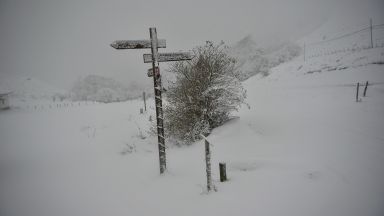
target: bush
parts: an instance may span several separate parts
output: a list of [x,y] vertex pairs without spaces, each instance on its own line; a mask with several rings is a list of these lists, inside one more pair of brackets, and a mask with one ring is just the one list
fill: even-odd
[[245,99],[246,93],[239,79],[239,73],[235,69],[236,62],[234,58],[230,57],[223,42],[217,45],[211,42],[206,42],[205,46],[199,46],[193,50],[194,56],[193,60],[173,63],[170,67],[169,71],[175,74],[175,81],[170,83],[167,93],[167,104],[165,108],[165,125],[167,134],[173,138],[188,144],[200,139],[199,134],[209,134],[212,129],[222,124],[230,118],[230,113],[238,109]]

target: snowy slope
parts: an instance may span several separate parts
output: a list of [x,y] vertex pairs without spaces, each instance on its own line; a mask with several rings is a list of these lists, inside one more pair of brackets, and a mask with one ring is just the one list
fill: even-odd
[[249,35],[244,38],[229,48],[229,54],[236,59],[237,63],[237,67],[236,69],[240,71],[240,79],[245,80],[251,77],[256,75],[263,76],[267,76],[271,68],[288,61],[299,55],[301,51],[301,48],[295,44],[286,42],[287,43],[278,44],[274,47],[263,48],[254,42],[253,37]]
[[14,74],[10,76],[0,76],[0,87],[7,89],[12,92],[13,92],[13,96],[26,99],[39,99],[52,97],[51,96],[56,93],[60,93],[64,92],[62,89],[52,86],[45,82],[38,79],[39,78],[31,77],[26,75],[18,74]]
[[[315,30],[298,41],[298,44],[305,45],[306,49],[307,58],[329,55],[336,53],[349,52],[353,50],[359,50],[369,48],[373,45],[375,47],[384,47],[384,14],[382,13],[383,5],[381,0],[368,0],[366,1],[351,1],[339,8],[339,10],[327,19],[329,20]],[[371,37],[370,20],[372,20],[372,45],[371,42]]]
[[14,109],[18,108],[29,109],[35,107],[40,107],[46,106],[50,103],[52,103],[52,99],[54,95],[64,95],[65,91],[59,88],[52,86],[48,83],[37,78],[29,76],[25,74],[0,75],[0,92],[2,88],[7,92],[11,92],[10,97],[10,106]]
[[[153,106],[143,116],[138,113],[143,105],[141,101],[105,104],[80,104],[59,107],[54,104],[48,109],[23,109],[0,112],[0,216],[70,216],[141,215],[208,215],[325,216],[384,216],[384,132],[384,48],[348,50],[310,57],[306,60],[301,56],[271,69],[270,75],[264,78],[253,77],[244,82],[250,107],[244,107],[236,113],[239,117],[216,129],[208,138],[212,144],[212,162],[214,183],[218,192],[205,193],[205,170],[203,141],[188,147],[175,147],[168,143],[167,155],[168,171],[163,175],[159,175],[156,138],[147,134],[150,127],[149,115],[155,116]],[[368,88],[366,97],[360,97],[361,102],[355,102],[356,82],[372,83]],[[222,161],[226,162],[229,181],[224,183],[218,182],[218,163]],[[317,34],[334,31],[326,25]]]
[[72,100],[80,100],[87,101],[85,100],[93,101],[97,101],[106,103],[108,102],[125,101],[129,99],[136,98],[140,95],[141,91],[134,89],[133,93],[129,89],[119,82],[111,78],[101,76],[97,75],[88,75],[83,79],[76,82],[72,88],[70,92]]
[[[209,137],[213,145],[213,174],[218,191],[205,195],[205,179],[204,148],[201,141],[190,147],[178,148],[169,146],[167,150],[168,172],[161,177],[158,173],[158,156],[155,138],[148,135],[149,115],[154,115],[153,107],[146,115],[138,115],[142,102],[136,101],[103,105],[99,104],[38,111],[12,110],[0,113],[1,148],[0,153],[1,166],[0,191],[1,215],[35,216],[54,215],[83,215],[246,215],[383,215],[384,149],[384,137],[382,131],[384,127],[384,86],[383,65],[368,63],[372,61],[383,61],[383,48],[362,51],[345,56],[334,56],[334,61],[341,59],[337,64],[350,65],[347,69],[306,73],[323,66],[317,61],[303,63],[301,57],[273,69],[270,76],[264,79],[252,78],[245,82],[251,109],[245,107],[238,113],[240,117],[215,130]],[[368,80],[377,84],[368,87],[367,95],[360,103],[355,103],[355,82]],[[218,161],[227,162],[229,182],[218,183]],[[364,56],[368,64],[352,63]],[[325,64],[335,63],[325,57],[319,60]]]

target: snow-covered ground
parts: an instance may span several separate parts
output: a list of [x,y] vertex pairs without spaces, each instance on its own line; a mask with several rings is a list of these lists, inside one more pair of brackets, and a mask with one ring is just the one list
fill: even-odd
[[[208,138],[212,144],[212,162],[214,182],[218,192],[205,193],[206,185],[203,141],[188,147],[174,147],[170,145],[167,151],[167,173],[159,176],[156,138],[147,134],[150,126],[149,116],[154,116],[153,106],[145,115],[138,114],[143,101],[106,104],[85,104],[48,109],[19,109],[0,112],[0,216],[70,216],[135,215],[307,215],[315,216],[332,215],[339,216],[384,215],[384,65],[384,48],[376,48],[312,58],[304,62],[301,56],[272,70],[271,75],[265,78],[253,77],[244,83],[248,93],[249,108],[245,106],[236,113],[239,117],[216,129]],[[361,102],[355,102],[356,82],[373,82],[368,88],[366,97],[361,97]],[[226,162],[229,181],[224,183],[218,182],[218,165],[221,161]]]
[[[63,101],[54,103],[50,93],[61,92],[39,80],[28,77],[11,80],[0,77],[0,84],[19,87],[13,109],[0,112],[0,216],[66,216],[193,215],[332,216],[384,216],[384,48],[367,49],[350,47],[369,44],[365,32],[343,42],[337,41],[329,45],[312,48],[308,45],[306,62],[302,55],[272,69],[267,77],[255,76],[244,82],[250,107],[244,106],[236,114],[237,118],[214,130],[208,138],[211,142],[213,177],[217,192],[206,193],[204,146],[202,141],[186,147],[176,147],[167,142],[167,172],[160,176],[157,145],[157,138],[149,134],[150,116],[154,119],[153,99],[146,102],[151,106],[145,114],[138,114],[144,103],[138,100],[107,104]],[[359,29],[367,24],[366,14],[370,14],[377,25],[384,22],[381,8],[376,7],[373,13],[361,12],[363,19],[354,10],[347,16],[332,18],[325,24],[299,42],[308,44],[338,36]],[[226,162],[229,182],[219,183],[218,162]],[[356,83],[370,82],[366,97],[361,97],[365,85],[360,88],[360,102],[356,102]],[[376,32],[375,39],[383,37]]]

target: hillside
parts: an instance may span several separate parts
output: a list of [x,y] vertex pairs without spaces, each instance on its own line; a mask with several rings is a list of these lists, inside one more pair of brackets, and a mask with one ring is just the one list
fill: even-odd
[[[262,68],[258,59],[275,59],[274,50],[262,50],[248,37],[238,43],[234,53],[240,57],[240,68],[245,74],[243,83],[248,95],[248,105],[233,114],[238,117],[213,130],[208,139],[211,143],[213,180],[217,191],[207,192],[206,187],[204,143],[200,141],[188,146],[178,147],[166,140],[167,170],[164,175],[159,175],[157,138],[149,132],[155,113],[153,98],[147,101],[148,109],[144,114],[138,114],[144,103],[140,100],[109,103],[79,103],[55,104],[51,101],[45,101],[47,109],[13,109],[0,112],[0,216],[50,216],[161,215],[282,216],[384,216],[384,114],[384,47],[366,48],[366,35],[346,39],[332,45],[321,45],[322,49],[307,47],[306,57],[291,55],[283,61],[273,60]],[[316,43],[326,35],[325,40],[354,31],[348,19],[344,17],[344,26],[333,18],[318,29],[297,43]],[[226,162],[228,181],[223,183],[219,181],[218,162]],[[356,82],[362,83],[356,102]],[[361,95],[368,80],[366,96]],[[268,76],[254,75],[264,71]]]
[[135,91],[136,95],[132,95],[128,88],[119,82],[111,78],[95,75],[89,75],[83,79],[76,82],[70,91],[71,99],[77,101],[85,101],[90,100],[88,101],[108,102],[112,102],[125,101],[136,97],[141,94],[139,94]]
[[240,79],[245,80],[255,75],[266,76],[270,73],[270,69],[280,64],[288,61],[299,55],[302,49],[297,45],[293,43],[288,42],[276,45],[275,47],[269,47],[265,48],[258,45],[252,38],[253,37],[249,35],[244,38],[229,48],[229,54],[237,60],[237,70],[239,70],[241,75]]
[[45,99],[49,98],[56,93],[61,93],[65,91],[55,87],[46,82],[34,77],[27,76],[26,74],[13,74],[10,76],[0,76],[0,88],[6,89],[8,91],[12,92],[13,97],[25,100],[32,99]]
[[[383,215],[384,150],[382,129],[384,125],[384,86],[383,65],[374,63],[384,61],[383,47],[348,53],[321,57],[303,62],[301,57],[272,69],[267,78],[253,77],[244,82],[248,92],[248,102],[252,108],[243,107],[237,114],[238,118],[215,130],[209,137],[212,146],[212,158],[214,183],[219,191],[205,194],[204,148],[201,141],[190,147],[178,148],[168,144],[167,154],[168,170],[165,175],[158,175],[158,157],[156,139],[148,134],[149,115],[155,116],[153,107],[144,115],[139,115],[140,101],[71,107],[41,111],[12,110],[0,113],[1,149],[1,215],[55,216],[98,215],[249,215],[341,215],[349,216],[373,215]],[[357,81],[373,83],[368,88],[367,97],[361,97],[361,102],[355,102],[355,85]],[[218,182],[218,164],[221,160],[227,163],[229,181],[225,183]],[[334,66],[336,70],[327,70]]]

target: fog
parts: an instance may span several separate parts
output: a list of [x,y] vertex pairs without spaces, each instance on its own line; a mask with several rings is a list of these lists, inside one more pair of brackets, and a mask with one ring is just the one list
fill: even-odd
[[[218,0],[214,1],[198,0],[190,1],[168,0],[163,1],[123,0],[112,0],[108,1],[94,0],[68,0],[64,1],[54,0],[0,0],[0,74],[4,77],[19,73],[38,78],[62,89],[69,89],[74,81],[89,74],[96,74],[114,78],[128,85],[135,83],[145,86],[150,81],[146,75],[146,70],[151,66],[143,63],[142,54],[150,50],[129,50],[119,51],[109,47],[111,42],[118,39],[149,39],[148,27],[157,27],[158,37],[167,39],[167,48],[160,51],[168,51],[191,50],[194,46],[202,44],[207,40],[218,41],[224,40],[227,44],[232,44],[244,37],[251,34],[257,43],[264,46],[286,40],[294,41],[309,33],[326,21],[328,17],[342,9],[350,7],[357,7],[359,1],[309,0],[250,0],[226,1]],[[166,68],[166,64],[162,64],[161,68]]]

